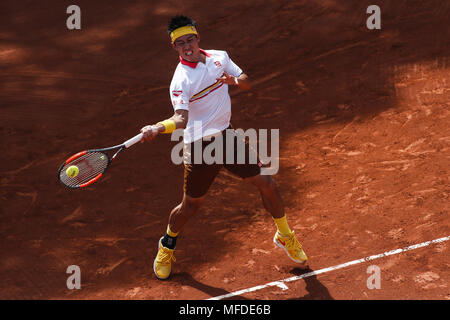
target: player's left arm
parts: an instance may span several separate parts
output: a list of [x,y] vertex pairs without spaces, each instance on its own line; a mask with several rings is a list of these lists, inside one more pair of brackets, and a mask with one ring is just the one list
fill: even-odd
[[242,90],[249,90],[251,87],[251,85],[247,75],[243,71],[229,56],[227,52],[223,51],[224,56],[223,57],[223,73],[221,77],[217,79],[217,80],[232,86],[234,85],[239,87]]
[[232,76],[225,72],[224,72],[222,76],[222,77],[216,79],[219,81],[229,85],[234,85],[238,86],[241,90],[250,90],[251,88],[251,84],[248,78],[248,74],[242,73],[237,77]]

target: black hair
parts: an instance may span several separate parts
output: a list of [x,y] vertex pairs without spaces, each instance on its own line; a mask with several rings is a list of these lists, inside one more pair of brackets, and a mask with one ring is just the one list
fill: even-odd
[[168,33],[170,36],[170,33],[179,28],[185,26],[192,26],[196,27],[196,22],[192,19],[189,17],[182,15],[179,15],[172,17],[168,24]]

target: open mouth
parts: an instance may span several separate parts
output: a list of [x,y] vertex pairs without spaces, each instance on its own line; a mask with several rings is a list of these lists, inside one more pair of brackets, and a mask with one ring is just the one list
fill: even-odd
[[186,51],[185,54],[186,56],[190,56],[194,53],[193,52],[191,49],[190,51]]

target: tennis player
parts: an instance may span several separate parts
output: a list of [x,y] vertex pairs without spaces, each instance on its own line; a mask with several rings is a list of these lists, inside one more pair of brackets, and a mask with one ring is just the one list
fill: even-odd
[[[170,88],[170,95],[174,111],[173,116],[156,124],[146,126],[141,129],[143,136],[142,142],[151,140],[161,133],[168,134],[179,128],[183,129],[184,155],[194,154],[195,148],[203,149],[218,138],[224,139],[226,145],[227,139],[240,139],[237,135],[224,133],[235,132],[230,125],[231,111],[231,102],[228,90],[228,86],[237,86],[243,90],[249,90],[251,86],[247,75],[230,58],[227,52],[218,50],[204,50],[199,47],[200,38],[195,21],[185,16],[174,16],[168,24],[168,32],[172,47],[178,53],[180,61],[174,73]],[[187,221],[200,209],[210,186],[222,167],[230,172],[254,185],[259,189],[264,207],[272,216],[277,229],[273,239],[274,243],[285,251],[292,260],[305,266],[308,259],[301,245],[288,225],[281,198],[274,180],[268,175],[261,175],[261,163],[249,163],[249,153],[255,151],[246,145],[246,162],[242,164],[216,163],[211,164],[184,161],[184,181],[182,202],[170,212],[166,233],[159,241],[159,249],[153,267],[156,278],[167,279],[170,275],[178,235]],[[229,157],[228,150],[224,147],[224,157]],[[200,123],[201,131],[193,128]],[[238,153],[235,146],[234,152]],[[236,160],[236,155],[232,155]]]

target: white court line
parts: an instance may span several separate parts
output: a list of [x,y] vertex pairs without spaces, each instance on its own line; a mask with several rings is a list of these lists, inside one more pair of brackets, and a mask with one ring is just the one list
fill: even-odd
[[233,292],[224,295],[213,297],[206,300],[219,300],[236,296],[251,292],[257,291],[268,287],[275,286],[279,287],[284,290],[287,290],[288,288],[285,284],[286,282],[290,282],[320,274],[344,268],[348,266],[354,265],[381,258],[428,246],[434,244],[444,242],[450,240],[450,236],[446,236],[441,238],[405,247],[401,249],[397,249],[355,260],[334,266],[303,274],[299,276],[296,276],[281,280],[275,281],[254,287]]

